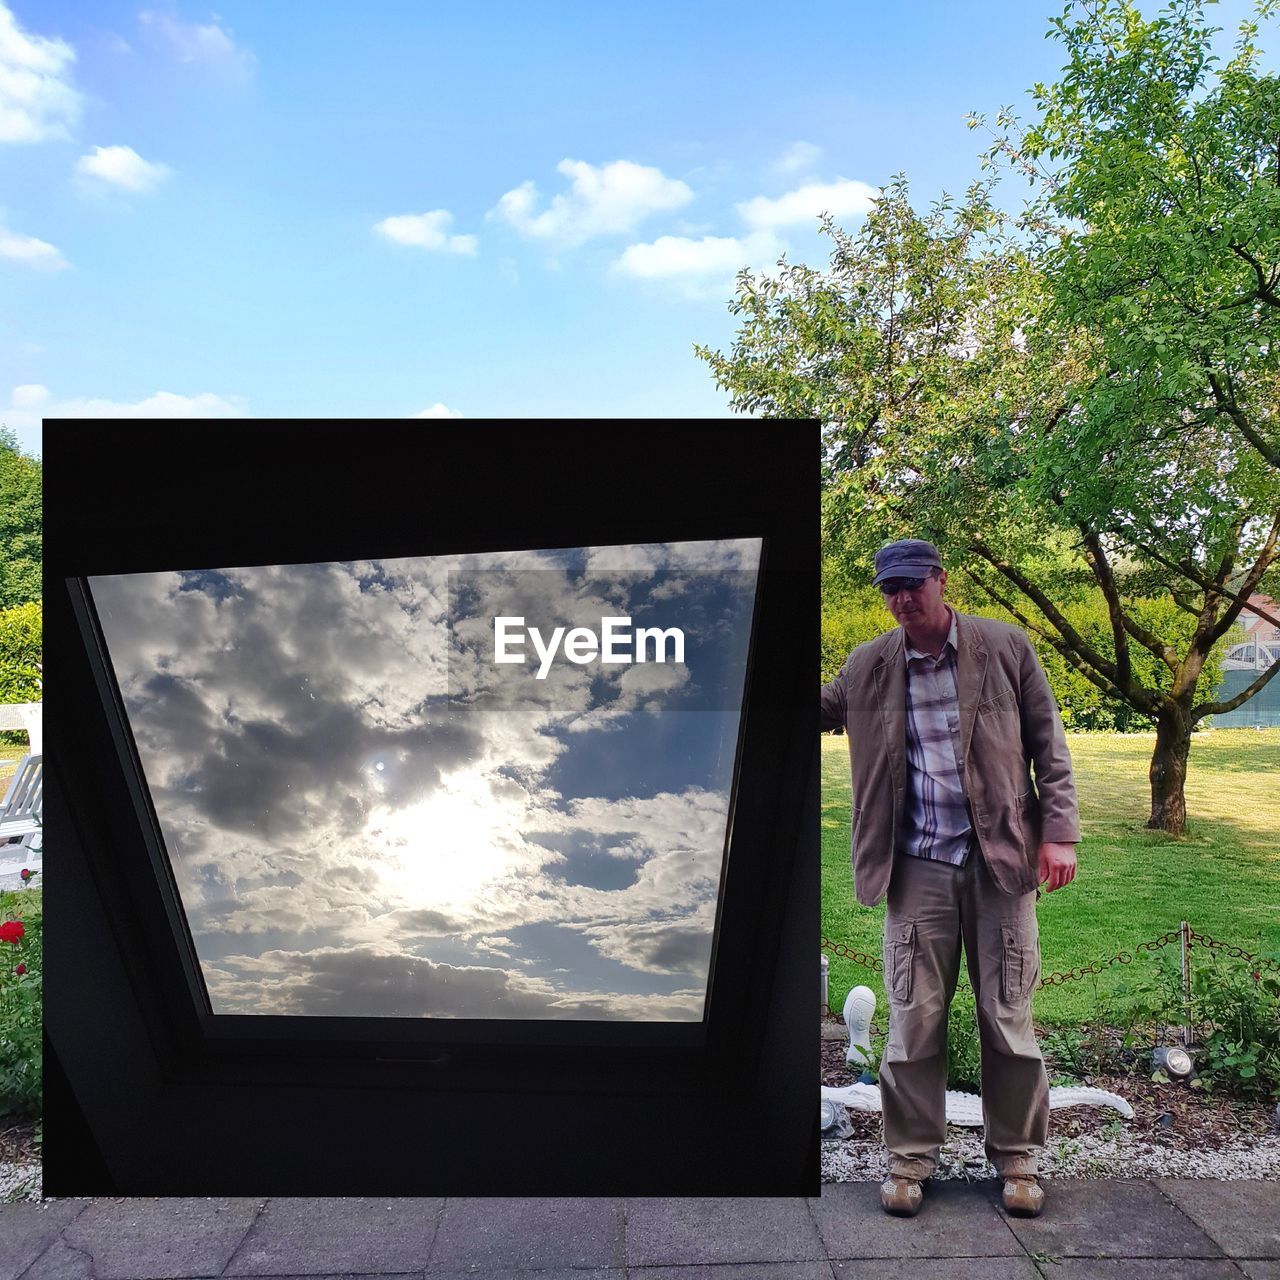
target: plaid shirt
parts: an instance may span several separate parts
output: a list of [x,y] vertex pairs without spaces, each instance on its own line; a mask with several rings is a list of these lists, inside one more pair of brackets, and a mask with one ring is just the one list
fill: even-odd
[[951,610],[951,629],[940,655],[936,658],[905,645],[906,669],[906,752],[908,771],[906,818],[901,838],[901,850],[908,855],[963,865],[967,859],[972,832],[960,769],[959,707],[955,680],[957,641],[956,614]]

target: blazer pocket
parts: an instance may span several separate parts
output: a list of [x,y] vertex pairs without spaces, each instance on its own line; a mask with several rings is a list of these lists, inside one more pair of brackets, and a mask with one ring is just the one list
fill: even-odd
[[1026,928],[1015,924],[1005,924],[1001,926],[1002,946],[1002,965],[1001,974],[1002,996],[1006,1002],[1015,1003],[1028,999],[1038,983],[1040,966],[1038,938],[1028,932]]
[[1012,688],[1005,688],[991,698],[978,704],[978,715],[985,717],[999,717],[1017,713],[1017,704]]
[[893,1001],[904,1004],[911,1000],[913,964],[916,939],[914,922],[905,922],[887,926],[884,964],[886,972],[886,985]]

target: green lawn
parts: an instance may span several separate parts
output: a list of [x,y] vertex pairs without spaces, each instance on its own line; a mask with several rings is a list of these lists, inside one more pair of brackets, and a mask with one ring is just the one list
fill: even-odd
[[[1187,796],[1189,834],[1179,840],[1143,829],[1149,806],[1148,770],[1155,735],[1068,735],[1082,811],[1083,840],[1078,850],[1080,867],[1075,883],[1038,901],[1043,972],[1068,971],[1174,929],[1186,918],[1194,930],[1254,953],[1280,953],[1280,730],[1220,730],[1197,736],[1192,748]],[[822,738],[823,935],[879,957],[884,907],[860,908],[853,898],[849,848],[850,789],[846,738]],[[1036,1019],[1056,1025],[1088,1021],[1096,1002],[1094,979],[1088,978],[1038,990],[1035,999]],[[850,986],[864,983],[877,992],[882,1015],[886,1007],[880,975],[831,955],[830,1002],[838,1010]],[[1097,991],[1115,990],[1139,967],[1115,965],[1097,977]]]
[[0,799],[2,799],[9,782],[16,770],[18,764],[25,752],[22,748],[0,745]]

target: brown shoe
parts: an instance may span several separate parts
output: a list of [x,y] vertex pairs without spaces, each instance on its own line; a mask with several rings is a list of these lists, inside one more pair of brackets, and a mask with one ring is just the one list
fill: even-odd
[[1044,1208],[1045,1194],[1035,1175],[1009,1175],[1003,1180],[1002,1202],[1006,1211],[1014,1215],[1032,1217],[1039,1216]]
[[923,1193],[921,1180],[892,1174],[881,1184],[881,1201],[883,1209],[888,1213],[900,1216],[913,1216],[918,1213],[923,1203]]

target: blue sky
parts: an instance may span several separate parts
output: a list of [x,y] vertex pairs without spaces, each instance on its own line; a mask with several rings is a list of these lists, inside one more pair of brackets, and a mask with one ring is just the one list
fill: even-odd
[[[728,403],[691,351],[694,341],[727,347],[734,327],[725,305],[736,265],[826,258],[813,213],[825,206],[853,226],[873,189],[903,169],[921,200],[962,188],[975,174],[980,139],[964,127],[965,112],[1026,103],[1025,88],[1062,65],[1040,3],[815,4],[792,10],[736,3],[556,6],[455,7],[387,2],[360,7],[151,2],[0,1],[0,177],[0,419],[37,453],[41,416],[114,414],[305,417],[726,415]],[[1219,5],[1220,21],[1231,28],[1246,6]]]

